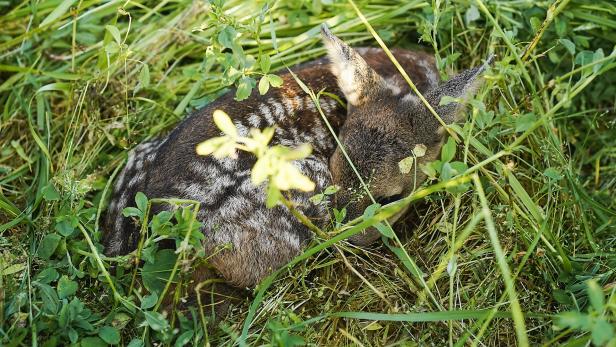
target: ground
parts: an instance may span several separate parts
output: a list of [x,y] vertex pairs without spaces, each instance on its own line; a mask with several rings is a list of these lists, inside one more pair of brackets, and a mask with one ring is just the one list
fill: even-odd
[[[609,0],[513,1],[359,1],[356,9],[352,1],[164,1],[100,2],[92,0],[51,0],[43,2],[0,1],[0,346],[35,345],[143,345],[219,345],[520,345],[533,344],[616,345],[616,231],[616,137],[614,104],[616,100],[616,4]],[[177,319],[160,304],[173,264],[178,264],[176,281],[208,256],[197,251],[197,239],[178,257],[148,244],[141,254],[107,259],[101,253],[99,221],[112,183],[130,148],[147,139],[166,133],[185,116],[235,86],[240,100],[267,74],[325,54],[317,33],[324,21],[344,40],[353,45],[378,46],[377,35],[387,47],[421,48],[434,53],[443,78],[479,63],[493,52],[497,60],[486,74],[484,85],[465,109],[467,121],[451,128],[458,139],[428,171],[434,177],[420,190],[430,194],[413,204],[410,214],[394,227],[398,236],[365,249],[321,239],[291,265],[265,281],[233,309],[225,320],[211,325],[194,309],[194,320]],[[194,227],[188,207],[181,216],[160,216],[149,228],[151,235],[180,238]],[[144,196],[134,216],[141,218],[148,203]],[[344,229],[344,225],[327,230],[329,238]],[[359,13],[376,31],[371,33]],[[144,267],[134,266],[137,255]]]

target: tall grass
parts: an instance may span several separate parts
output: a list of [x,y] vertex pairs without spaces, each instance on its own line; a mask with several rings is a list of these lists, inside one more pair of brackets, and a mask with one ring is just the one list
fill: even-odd
[[[139,344],[139,339],[166,344],[241,344],[392,345],[616,344],[616,233],[616,137],[614,113],[616,98],[616,5],[609,0],[513,1],[484,0],[384,1],[325,1],[227,2],[50,0],[42,2],[0,2],[0,345],[56,345]],[[324,21],[344,40],[354,45],[382,45],[433,50],[443,77],[479,63],[492,52],[498,57],[477,97],[468,104],[466,122],[450,128],[457,143],[454,160],[464,163],[465,172],[434,173],[434,179],[413,195],[368,217],[333,228],[343,233],[314,246],[262,284],[217,327],[211,330],[196,310],[192,321],[161,315],[160,300],[144,289],[155,285],[149,272],[136,269],[133,256],[106,259],[101,252],[98,222],[114,176],[122,166],[127,150],[142,141],[165,133],[193,110],[205,105],[235,85],[245,93],[264,72],[260,63],[269,56],[272,72],[323,55],[317,31]],[[414,205],[406,220],[394,226],[400,241],[359,249],[339,240],[361,227],[381,221],[401,203]],[[191,241],[195,228],[187,211],[173,228],[178,237]],[[182,253],[182,260],[197,261],[198,256]],[[119,272],[109,273],[110,265],[119,265]]]

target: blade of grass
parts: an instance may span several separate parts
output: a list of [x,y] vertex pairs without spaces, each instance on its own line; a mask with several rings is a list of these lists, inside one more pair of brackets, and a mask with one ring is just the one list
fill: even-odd
[[499,267],[505,283],[506,291],[508,294],[517,338],[519,346],[528,346],[529,344],[524,317],[518,298],[507,261],[499,240],[498,235],[492,217],[490,208],[478,176],[475,173],[472,177],[481,205],[481,210],[483,214],[490,239]]

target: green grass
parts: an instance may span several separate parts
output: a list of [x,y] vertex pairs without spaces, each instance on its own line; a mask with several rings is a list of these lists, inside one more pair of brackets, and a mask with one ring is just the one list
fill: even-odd
[[[616,6],[611,0],[511,1],[500,0],[408,1],[358,1],[357,10],[347,1],[226,2],[223,6],[181,0],[118,2],[51,0],[40,2],[0,1],[0,346],[61,345],[79,341],[83,346],[117,343],[127,346],[134,338],[171,345],[193,344],[358,345],[485,345],[528,344],[616,345],[616,122],[615,118],[616,88]],[[178,264],[196,264],[208,256],[197,252],[200,234],[188,201],[174,201],[186,208],[165,231],[173,238],[187,241],[188,247],[177,257],[167,254],[142,272],[132,265],[135,256],[107,258],[101,254],[99,220],[111,184],[130,148],[142,141],[168,131],[192,110],[204,106],[235,84],[244,95],[263,75],[325,54],[317,36],[322,22],[350,44],[378,46],[377,37],[388,47],[423,48],[435,52],[443,77],[479,63],[492,52],[498,57],[477,97],[467,106],[467,122],[451,127],[457,166],[466,168],[465,172],[434,172],[434,179],[413,195],[362,220],[351,221],[327,232],[338,235],[314,244],[290,265],[269,277],[215,329],[208,329],[197,308],[194,320],[172,320],[173,312],[162,315],[161,299],[145,289],[168,290],[171,268],[181,281],[186,271],[178,271]],[[404,221],[394,225],[398,237],[361,250],[339,240],[365,226],[375,224],[410,202],[414,207]],[[154,242],[149,237],[137,257],[145,260]],[[150,203],[145,198],[136,214],[145,214]],[[164,281],[154,277],[165,261]],[[375,30],[369,31],[359,12]]]

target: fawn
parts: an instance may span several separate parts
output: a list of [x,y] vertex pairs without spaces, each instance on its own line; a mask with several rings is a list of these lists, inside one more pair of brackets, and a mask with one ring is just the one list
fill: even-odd
[[[249,154],[240,151],[235,158],[218,159],[211,156],[197,156],[195,149],[198,144],[209,138],[222,135],[212,121],[213,110],[221,109],[231,116],[241,136],[245,136],[251,128],[261,128],[276,125],[275,134],[271,143],[293,147],[309,142],[314,150],[309,157],[295,162],[298,168],[316,183],[316,190],[320,191],[333,184],[343,187],[336,195],[336,207],[347,207],[347,215],[352,218],[359,216],[370,203],[369,197],[356,197],[348,188],[358,188],[358,179],[345,160],[312,101],[297,84],[289,72],[280,74],[284,82],[282,86],[263,95],[253,92],[250,98],[241,102],[234,101],[232,91],[188,117],[166,137],[140,144],[129,153],[127,164],[117,180],[104,222],[103,241],[106,254],[112,256],[126,254],[135,249],[140,238],[138,225],[121,214],[122,209],[133,204],[135,194],[140,191],[152,198],[179,198],[197,200],[201,205],[197,218],[203,223],[204,247],[217,274],[234,287],[250,287],[300,253],[313,236],[311,231],[292,216],[287,208],[279,205],[270,209],[265,207],[266,195],[262,186],[254,186],[250,180],[250,170],[256,160]],[[420,184],[425,178],[424,174],[401,173],[397,162],[410,155],[415,144],[424,144],[427,148],[426,155],[417,161],[422,162],[435,160],[443,141],[443,132],[439,123],[407,85],[383,50],[375,48],[351,48],[322,26],[322,37],[329,59],[323,58],[294,67],[292,71],[313,90],[324,89],[347,101],[347,109],[333,98],[323,96],[320,100],[322,109],[363,178],[370,181],[370,192],[379,201],[388,202],[402,197],[413,189],[413,180]],[[441,85],[433,57],[427,53],[393,49],[394,55],[414,81],[417,87],[447,124],[458,121],[461,105],[453,103],[439,107],[441,96],[463,98],[474,91],[480,74],[484,71],[488,63],[465,71]],[[298,209],[318,225],[325,226],[329,219],[326,207],[310,203],[310,193],[293,192],[291,199]],[[365,246],[379,237],[379,232],[371,228],[351,238],[351,243]],[[211,270],[203,270],[194,280],[213,275]],[[153,206],[153,214],[168,207]],[[220,250],[229,243],[232,248]]]

